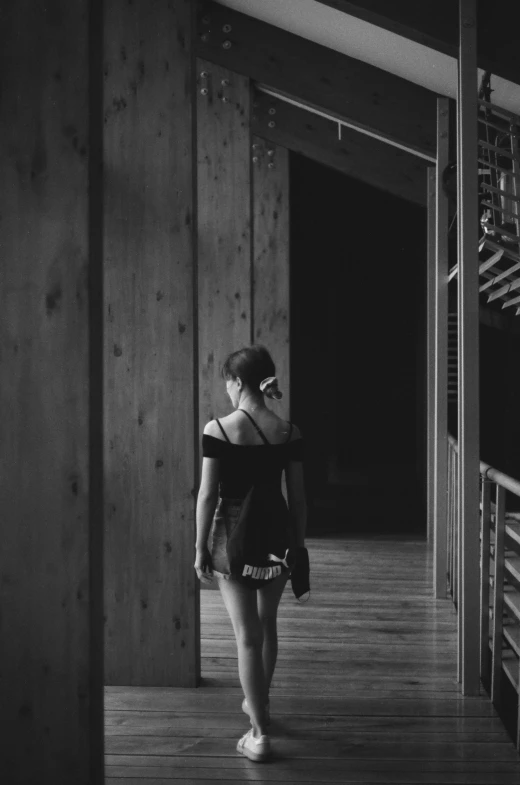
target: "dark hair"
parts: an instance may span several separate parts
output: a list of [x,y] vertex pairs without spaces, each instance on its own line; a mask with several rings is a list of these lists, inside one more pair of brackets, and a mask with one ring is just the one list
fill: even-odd
[[[227,357],[222,367],[222,376],[226,379],[235,379],[239,377],[245,385],[255,392],[259,390],[261,381],[269,377],[274,377],[276,372],[274,363],[267,349],[261,345],[253,345],[234,352]],[[278,397],[279,393],[276,383],[265,388],[264,393],[269,397]]]

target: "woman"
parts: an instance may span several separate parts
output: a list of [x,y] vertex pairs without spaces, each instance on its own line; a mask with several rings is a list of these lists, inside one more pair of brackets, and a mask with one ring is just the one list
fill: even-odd
[[[216,578],[232,623],[237,643],[239,675],[245,697],[241,709],[250,716],[252,729],[238,741],[237,750],[252,760],[263,761],[270,755],[270,741],[267,732],[269,721],[269,691],[277,656],[277,610],[289,573],[288,565],[281,561],[260,580],[231,575],[226,546],[228,537],[238,516],[242,502],[253,482],[261,482],[273,491],[275,501],[282,499],[289,523],[286,547],[303,547],[307,515],[303,479],[302,457],[303,441],[297,427],[283,420],[267,407],[265,398],[281,399],[274,364],[267,350],[261,346],[250,346],[231,354],[223,365],[222,374],[226,382],[226,390],[236,411],[220,420],[212,420],[204,427],[202,474],[197,503],[197,532],[195,568],[200,581],[207,583]],[[281,493],[281,470],[285,470],[289,507],[289,514]]]

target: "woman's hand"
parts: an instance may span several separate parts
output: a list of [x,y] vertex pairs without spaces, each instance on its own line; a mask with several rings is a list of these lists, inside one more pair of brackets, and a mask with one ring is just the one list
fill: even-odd
[[207,547],[204,548],[196,551],[196,558],[194,566],[198,577],[203,583],[213,583],[213,568],[211,555]]

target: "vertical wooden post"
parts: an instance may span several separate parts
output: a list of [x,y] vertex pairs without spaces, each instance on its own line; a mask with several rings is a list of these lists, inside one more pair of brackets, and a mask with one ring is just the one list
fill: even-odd
[[462,690],[464,695],[478,695],[480,688],[479,663],[479,447],[479,357],[478,197],[477,93],[476,26],[476,0],[459,0],[459,42],[458,103],[458,209],[459,221],[458,314],[459,336],[458,397],[459,489],[461,568],[461,598]]
[[198,586],[193,568],[195,467],[194,357],[195,333],[192,230],[194,221],[191,43],[191,4],[188,0],[152,0],[148,3],[117,2],[105,3],[104,183],[105,187],[105,306],[106,432],[105,455],[107,538],[106,555],[107,683],[114,685],[195,686],[198,678]]
[[[84,0],[56,0],[48,5],[21,0],[3,4],[0,31],[0,51],[2,55],[2,99],[0,107],[0,249],[0,330],[2,337],[0,468],[0,519],[3,525],[0,552],[0,603],[2,611],[2,642],[0,648],[0,724],[2,728],[1,776],[3,782],[99,785],[103,780],[102,674],[103,654],[101,462],[99,451],[102,423],[100,403],[102,356],[99,350],[99,313],[93,300],[99,295],[102,261],[88,237],[101,231],[94,212],[89,228],[89,169],[97,144],[89,145],[89,4]],[[97,3],[91,3],[90,14],[97,14]],[[98,86],[91,85],[99,100]]]
[[252,309],[254,342],[266,345],[273,357],[284,396],[279,404],[273,403],[273,407],[281,417],[290,418],[289,296],[289,174],[287,149],[253,136],[253,187],[252,200],[253,220],[253,242]]
[[434,502],[435,430],[435,328],[436,278],[436,200],[435,196],[436,176],[435,167],[429,167],[427,171],[427,288],[426,344],[427,361],[426,365],[427,373],[427,539],[428,543],[433,543],[434,531]]
[[250,161],[251,157],[249,108],[250,100],[249,78],[197,58],[197,167],[198,189],[198,292],[200,379],[199,421],[201,430],[207,421],[232,411],[220,373],[220,367],[227,354],[251,343],[252,334],[251,271]]
[[449,147],[449,103],[447,98],[437,98],[437,155],[435,201],[435,276],[434,339],[433,424],[432,428],[434,441],[433,458],[433,526],[434,548],[434,597],[445,598],[447,594],[447,497],[448,475],[447,467],[448,451],[448,427],[447,406],[448,384],[448,200],[442,185],[442,175],[448,163]]

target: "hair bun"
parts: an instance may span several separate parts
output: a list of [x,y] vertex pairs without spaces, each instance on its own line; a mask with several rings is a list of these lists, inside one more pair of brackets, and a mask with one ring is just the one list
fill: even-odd
[[268,397],[272,399],[280,400],[283,394],[278,387],[278,381],[277,377],[269,377],[260,382],[260,390]]

